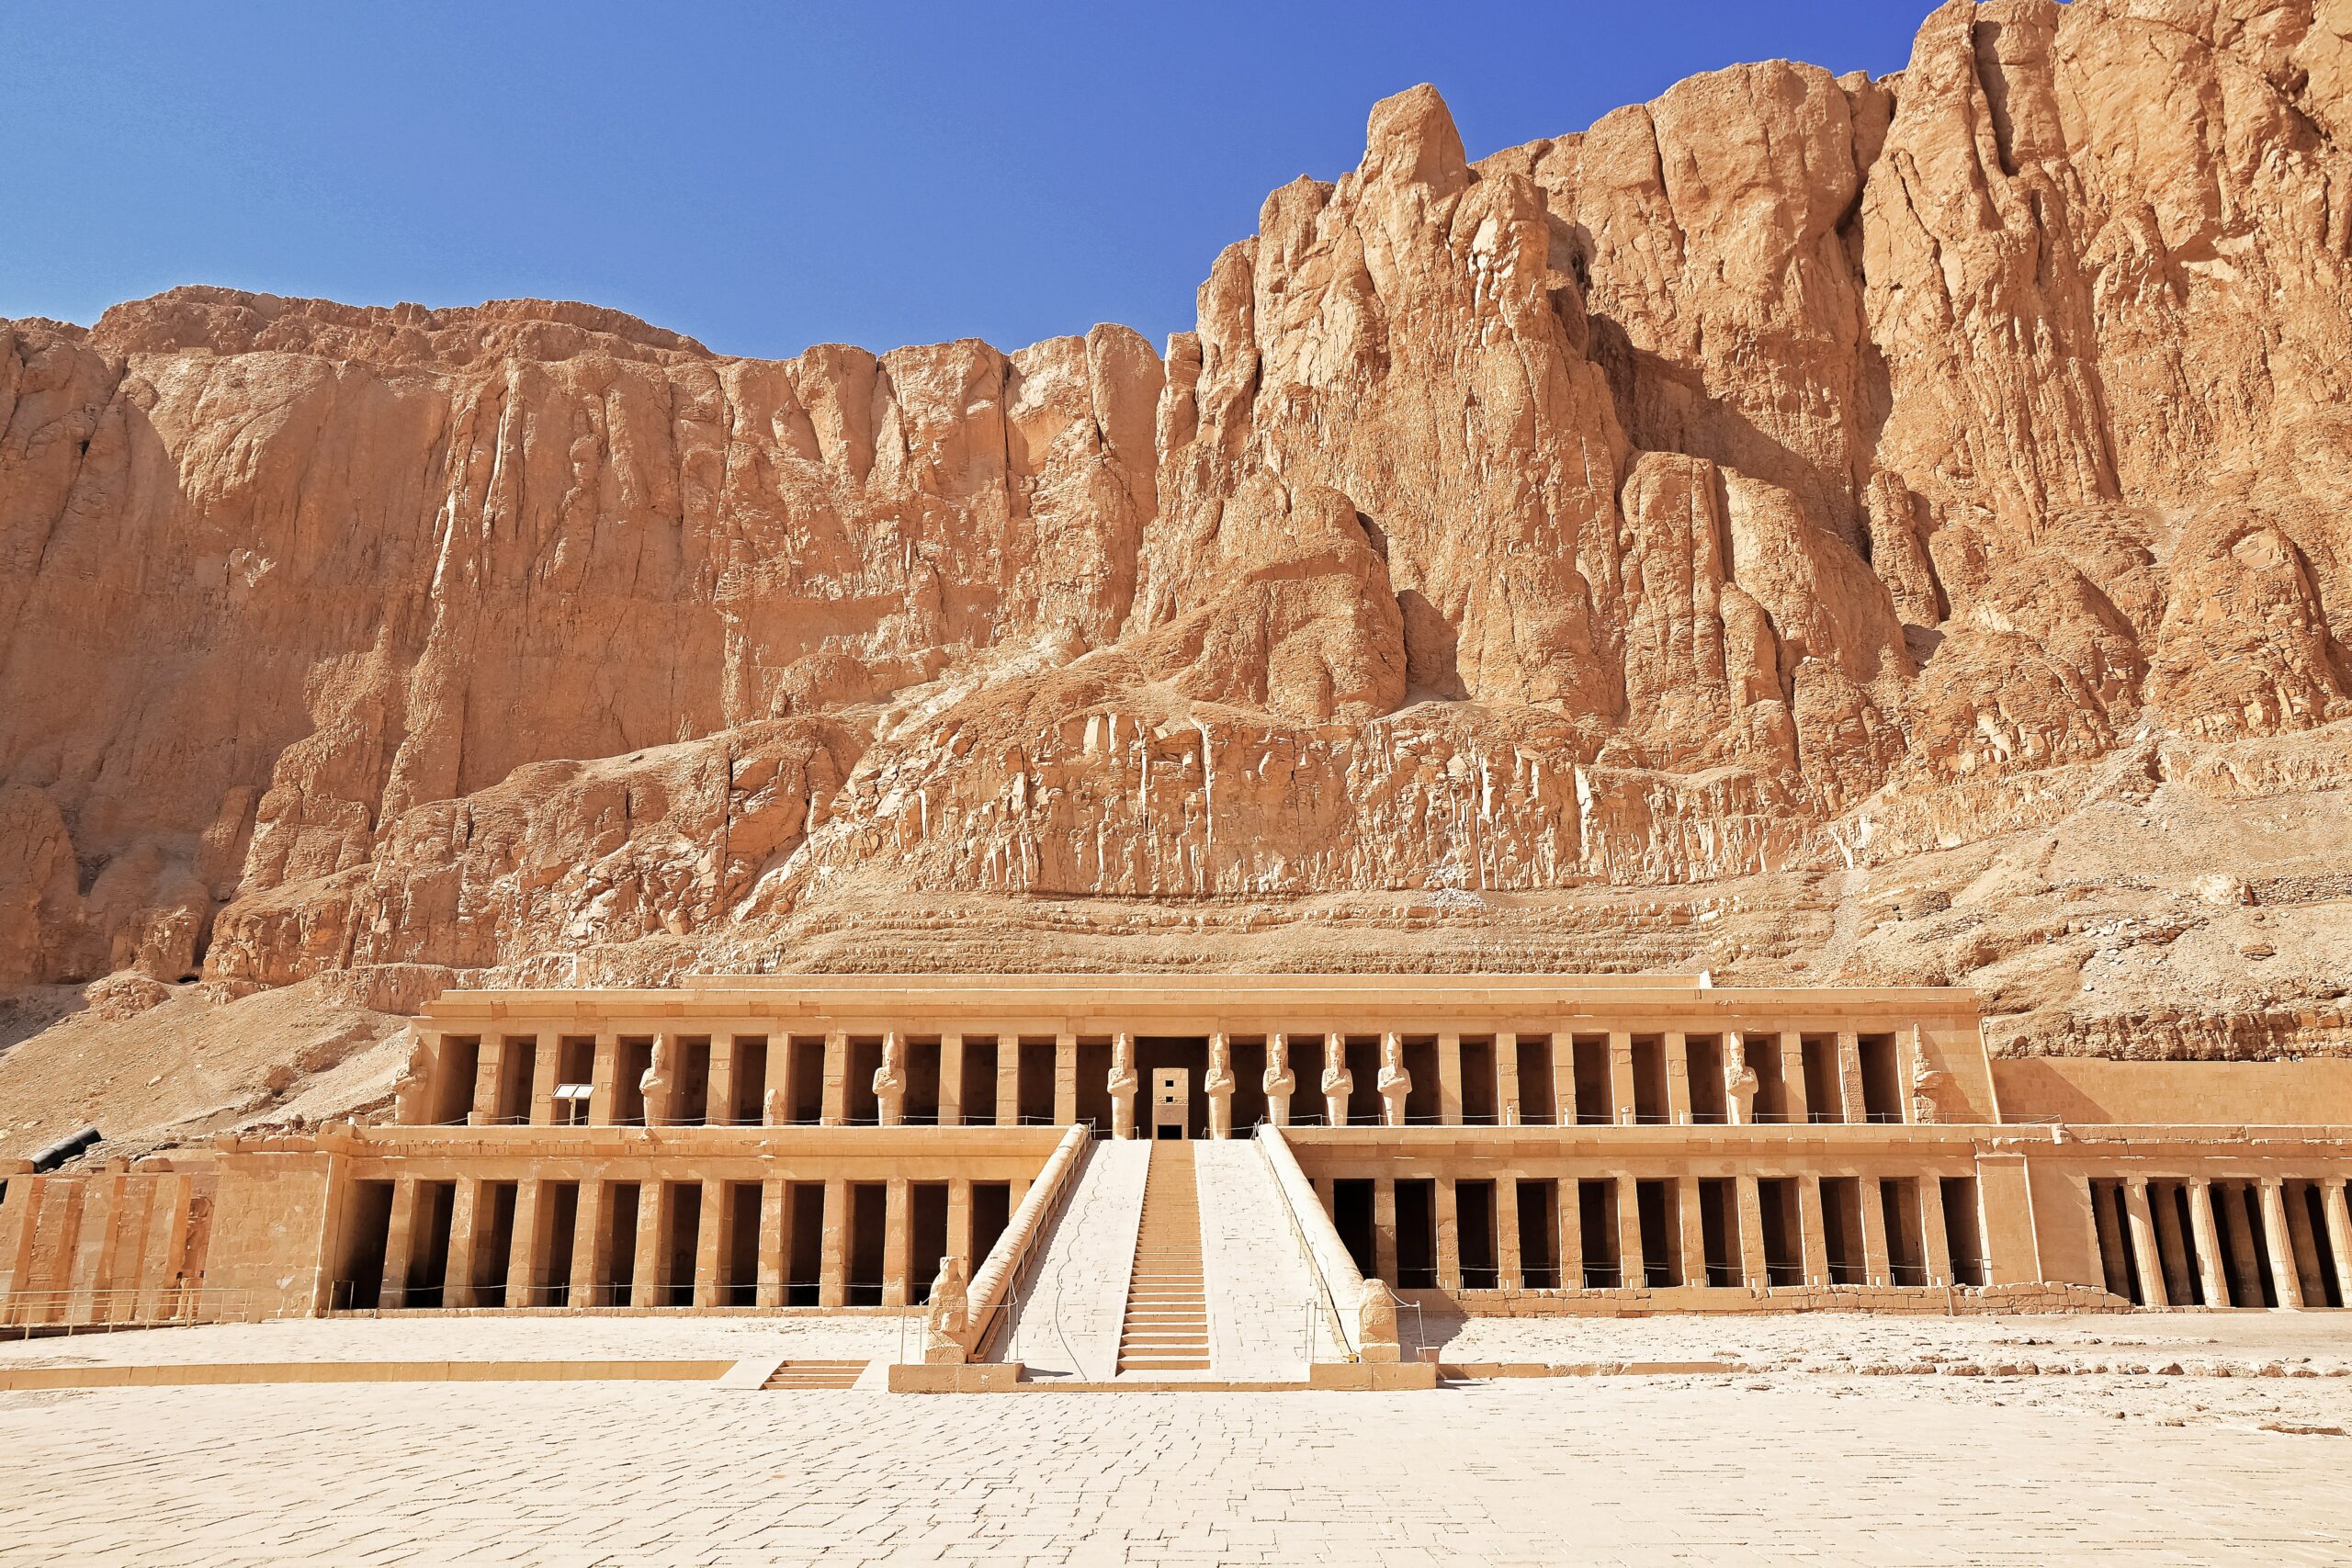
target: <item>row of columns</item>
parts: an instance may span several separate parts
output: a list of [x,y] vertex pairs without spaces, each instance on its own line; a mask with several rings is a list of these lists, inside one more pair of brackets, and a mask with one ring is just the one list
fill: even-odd
[[[843,1125],[849,1099],[849,1034],[836,1030],[822,1036],[710,1034],[707,1106],[734,1107],[737,1040],[765,1042],[767,1054],[760,1122],[787,1122],[795,1053],[817,1048],[824,1054],[820,1124]],[[519,1049],[535,1052],[527,1118],[534,1124],[553,1123],[563,1034],[548,1031],[534,1037],[489,1036],[481,1041],[469,1108],[477,1123],[509,1119],[507,1055]],[[994,1086],[966,1085],[964,1033],[940,1036],[939,1124],[1019,1122],[1020,1035],[997,1034]],[[1724,1119],[1736,1125],[1752,1120],[1756,1075],[1744,1069],[1757,1051],[1774,1051],[1789,1122],[1812,1120],[1799,1032],[1719,1035],[1725,1063]],[[1324,1066],[1318,1082],[1301,1086],[1289,1066],[1290,1034],[1265,1035],[1267,1063],[1261,1081],[1272,1122],[1288,1126],[1296,1097],[1320,1100],[1329,1122],[1344,1125],[1355,1081],[1346,1061],[1346,1032],[1321,1033]],[[1608,1034],[1610,1122],[1628,1125],[1641,1119],[1633,1034],[1616,1031]],[[1694,1120],[1689,1036],[1680,1031],[1659,1035],[1665,1067],[1665,1122],[1686,1125]],[[605,1126],[616,1120],[623,1035],[608,1032],[594,1036],[589,1121]],[[888,1032],[872,1084],[882,1125],[903,1122],[907,1083],[904,1035]],[[1138,1089],[1132,1033],[1114,1036],[1108,1078],[1116,1136],[1133,1136]],[[655,1035],[652,1066],[641,1076],[648,1121],[675,1119],[677,1034]],[[1458,1126],[1464,1120],[1463,1034],[1450,1031],[1436,1036],[1439,1123]],[[1233,1078],[1227,1033],[1211,1034],[1205,1080],[1211,1136],[1230,1137]],[[1413,1083],[1404,1061],[1402,1034],[1382,1034],[1378,1085],[1385,1124],[1403,1125]],[[1504,1122],[1524,1122],[1518,1033],[1493,1035],[1498,1116]],[[1053,1118],[1058,1125],[1076,1121],[1080,1074],[1078,1037],[1063,1032],[1054,1041]],[[1861,1122],[1867,1115],[1858,1034],[1836,1033],[1840,1121]],[[1550,1034],[1553,1103],[1559,1122],[1577,1121],[1574,1034]],[[729,1110],[706,1119],[729,1121]]]
[[[2143,1304],[2154,1307],[2194,1304],[2184,1280],[2168,1279],[2164,1259],[2195,1258],[2205,1303],[2226,1304],[2232,1301],[2216,1218],[2212,1179],[2201,1177],[2178,1178],[2188,1194],[2194,1247],[2185,1247],[2174,1208],[2150,1202],[2150,1177],[2134,1175],[2121,1181],[2125,1215],[2132,1235],[2132,1258]],[[2260,1211],[2273,1290],[2280,1308],[2294,1310],[2309,1305],[2299,1259],[2317,1257],[2307,1213],[2285,1201],[2283,1177],[2257,1178]],[[2345,1178],[2324,1178],[2317,1182],[2340,1300],[2352,1304],[2352,1208]],[[2252,1279],[2258,1270],[2250,1235],[2244,1225],[2233,1225],[2231,1233],[2241,1277]]]
[[[1555,1182],[1555,1247],[1562,1287],[1582,1288],[1586,1266],[1578,1186],[1594,1180],[1613,1183],[1619,1279],[1623,1285],[1642,1283],[1646,1256],[1640,1226],[1638,1183],[1645,1179],[1621,1175],[1597,1178],[1544,1178]],[[1763,1288],[1770,1283],[1765,1247],[1759,1177],[1742,1175],[1731,1178],[1736,1189],[1739,1288]],[[1677,1184],[1677,1246],[1679,1275],[1686,1283],[1708,1283],[1699,1176],[1668,1178]],[[1819,1176],[1807,1174],[1787,1178],[1798,1183],[1804,1283],[1825,1286],[1832,1283]],[[1957,1283],[1939,1186],[1932,1177],[1917,1179],[1926,1281],[1939,1287]],[[1436,1270],[1439,1287],[1453,1292],[1462,1288],[1457,1178],[1433,1178]],[[1493,1180],[1498,1271],[1505,1284],[1524,1279],[1518,1177],[1498,1176]],[[1878,1178],[1861,1177],[1860,1222],[1865,1283],[1880,1286],[1894,1285]],[[1374,1273],[1393,1285],[1398,1280],[1396,1178],[1374,1179]],[[1334,1180],[1322,1177],[1314,1182],[1327,1213],[1333,1213]]]
[[[503,1258],[481,1258],[490,1179],[458,1178],[455,1186],[442,1298],[445,1307],[482,1305],[477,1278],[492,1273],[505,1285],[505,1305],[548,1305],[560,1283],[570,1305],[646,1305],[649,1293],[671,1292],[684,1281],[667,1277],[671,1206],[683,1188],[699,1187],[700,1204],[691,1289],[695,1309],[729,1305],[729,1189],[757,1190],[761,1204],[753,1305],[783,1306],[788,1278],[788,1179],[620,1182],[596,1179],[579,1180],[569,1274],[560,1281],[544,1277],[555,1250],[548,1222],[554,1180],[517,1180],[511,1237]],[[862,1184],[838,1178],[824,1179],[817,1305],[838,1308],[848,1300],[852,1187]],[[385,1266],[378,1306],[390,1310],[409,1303],[422,1179],[401,1179],[395,1185],[385,1242]],[[886,1181],[882,1306],[910,1304],[918,1281],[911,1279],[911,1179],[893,1177]],[[607,1299],[619,1280],[610,1215],[616,1190],[631,1185],[639,1190],[627,1304]],[[946,1255],[962,1257],[975,1269],[972,1179],[946,1180]],[[1007,1213],[1017,1210],[1030,1182],[1011,1179]]]

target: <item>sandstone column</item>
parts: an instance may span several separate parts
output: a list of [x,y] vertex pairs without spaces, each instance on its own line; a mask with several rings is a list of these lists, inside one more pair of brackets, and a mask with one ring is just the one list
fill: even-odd
[[2147,1179],[2136,1176],[2127,1179],[2124,1189],[2126,1214],[2132,1238],[2133,1260],[2143,1303],[2150,1307],[2163,1308],[2170,1304],[2161,1262],[2157,1232],[2151,1206]]
[[1134,1035],[1123,1031],[1114,1036],[1112,1058],[1106,1086],[1112,1100],[1113,1135],[1118,1139],[1133,1139],[1136,1134],[1136,1100],[1139,1086],[1139,1077],[1135,1060]]
[[2188,1181],[2192,1224],[2205,1306],[2226,1307],[2233,1305],[2222,1261],[2215,1213],[2215,1201],[2210,1178],[2195,1177]]
[[910,1260],[910,1194],[909,1179],[902,1177],[892,1177],[886,1185],[884,1273],[882,1304],[888,1307],[901,1307],[909,1304]]
[[1442,1176],[1434,1180],[1435,1233],[1437,1285],[1442,1290],[1458,1292],[1463,1287],[1460,1258],[1458,1195],[1455,1179]]
[[762,1182],[755,1305],[765,1309],[785,1305],[787,1259],[786,1224],[788,1190],[785,1179],[769,1178]]
[[1551,1036],[1553,1082],[1555,1124],[1575,1126],[1577,1120],[1573,1034],[1555,1032]]
[[483,1183],[477,1178],[459,1177],[455,1184],[447,1258],[445,1261],[443,1305],[450,1308],[471,1307],[477,1304],[474,1282],[477,1236]]
[[1227,1140],[1233,1136],[1232,1098],[1236,1088],[1230,1059],[1229,1038],[1224,1031],[1217,1031],[1210,1036],[1204,1091],[1207,1098],[1207,1120],[1209,1137]]
[[691,1304],[705,1309],[732,1304],[727,1299],[723,1265],[723,1246],[731,1230],[727,1211],[731,1190],[729,1182],[706,1178],[701,1183]]
[[1950,1288],[1957,1282],[1951,1252],[1940,1178],[1930,1173],[1920,1178],[1923,1254],[1928,1285]]
[[1018,1034],[1000,1033],[997,1038],[996,1074],[996,1122],[999,1126],[1008,1127],[1019,1125],[1018,1072],[1019,1039]]
[[831,1179],[824,1182],[824,1190],[819,1305],[838,1308],[846,1304],[847,1241],[849,1197],[848,1183],[842,1179]]
[[946,1249],[948,1255],[967,1259],[967,1273],[976,1272],[983,1260],[973,1256],[974,1231],[971,1197],[973,1185],[969,1179],[958,1177],[949,1180],[946,1216]]
[[2267,1217],[2262,1213],[2257,1195],[2258,1183],[2230,1182],[2220,1186],[2217,1201],[2227,1206],[2230,1250],[2239,1276],[2254,1299],[2238,1304],[2252,1307],[2263,1307],[2262,1267],[2254,1244],[2255,1226],[2265,1224]]
[[1463,1124],[1463,1077],[1461,1034],[1457,1032],[1441,1033],[1438,1038],[1437,1059],[1440,1123],[1451,1126]]
[[568,1282],[567,1304],[581,1307],[614,1304],[605,1299],[613,1278],[606,1214],[611,1183],[589,1176],[580,1180],[571,1279]]
[[1383,1103],[1384,1124],[1390,1127],[1405,1126],[1406,1104],[1412,1080],[1403,1066],[1401,1034],[1388,1032],[1382,1035],[1381,1058],[1376,1088]]
[[886,1128],[903,1125],[906,1087],[903,1037],[896,1029],[884,1033],[880,1064],[875,1071],[872,1085],[876,1100],[878,1123]]
[[2293,1260],[2302,1303],[2307,1307],[2326,1305],[2327,1283],[2323,1274],[2317,1238],[2313,1233],[2308,1202],[2298,1193],[2286,1193],[2284,1206],[2289,1233],[2293,1244]]
[[545,1280],[548,1254],[545,1220],[542,1214],[544,1182],[533,1177],[518,1180],[509,1250],[504,1269],[505,1288],[503,1304],[512,1309],[544,1305]]
[[1075,1034],[1064,1032],[1056,1036],[1054,1090],[1054,1119],[1057,1125],[1066,1127],[1077,1122],[1077,1046]]
[[1867,1121],[1867,1107],[1857,1032],[1843,1030],[1836,1036],[1838,1058],[1841,1120],[1847,1122],[1861,1122]]
[[[396,1179],[388,1225],[385,1262],[379,1303],[381,1311],[406,1307],[419,1183],[413,1179],[402,1178]],[[31,1240],[31,1226],[28,1224],[28,1242]]]
[[527,1117],[533,1125],[549,1125],[555,1122],[554,1094],[560,1068],[561,1035],[559,1031],[544,1031],[537,1036],[530,1106]]
[[595,1035],[591,1083],[590,1123],[598,1126],[610,1126],[616,1123],[617,1107],[620,1053],[617,1033],[610,1032],[600,1032]]
[[1757,1177],[1744,1174],[1735,1177],[1737,1207],[1738,1251],[1743,1283],[1752,1291],[1761,1292],[1770,1288],[1770,1272],[1763,1242],[1760,1190]]
[[1871,1286],[1891,1286],[1893,1282],[1883,1194],[1879,1179],[1866,1176],[1857,1178],[1865,1283]]
[[631,1295],[628,1305],[634,1308],[668,1306],[669,1269],[663,1243],[671,1204],[674,1200],[671,1182],[649,1176],[640,1183]]
[[2165,1286],[2167,1304],[2177,1307],[2195,1304],[2196,1293],[2191,1276],[2192,1254],[2182,1229],[2177,1204],[2169,1190],[2151,1195],[2154,1223],[2159,1246],[2160,1270]]
[[467,1123],[477,1126],[494,1124],[498,1121],[500,1090],[503,1080],[504,1055],[508,1046],[503,1035],[489,1032],[481,1038],[478,1049],[475,1079],[470,1098]]
[[1613,1112],[1613,1120],[1620,1125],[1633,1125],[1637,1121],[1637,1098],[1630,1032],[1612,1032],[1608,1035]]
[[718,1032],[709,1039],[703,1125],[729,1125],[735,1122],[735,1053],[734,1035]]
[[1667,1075],[1667,1115],[1669,1123],[1679,1125],[1692,1123],[1692,1100],[1687,1032],[1668,1032],[1662,1036]]
[[2260,1203],[2272,1280],[2280,1309],[2302,1310],[2304,1302],[2292,1239],[2285,1208],[2281,1178],[2265,1176],[2259,1183]]
[[1395,1179],[1387,1176],[1374,1179],[1374,1271],[1380,1279],[1395,1287],[1397,1280],[1397,1212]]
[[1587,1288],[1583,1259],[1581,1210],[1578,1182],[1576,1178],[1561,1177],[1556,1181],[1556,1212],[1555,1217],[1557,1252],[1560,1258],[1561,1281],[1564,1289],[1581,1290]]
[[2322,1182],[2323,1200],[2339,1300],[2352,1308],[2352,1197],[2348,1197],[2346,1178],[2328,1178]]
[[1781,1053],[1781,1078],[1787,1122],[1802,1125],[1811,1120],[1811,1111],[1804,1063],[1801,1034],[1793,1032],[1781,1032],[1778,1037],[1778,1047]]
[[1272,1033],[1268,1035],[1268,1058],[1261,1082],[1267,1099],[1269,1121],[1276,1127],[1289,1126],[1291,1101],[1296,1087],[1295,1075],[1289,1064],[1286,1033]]
[[840,1127],[846,1123],[848,1067],[848,1044],[845,1032],[836,1030],[826,1032],[823,1044],[823,1070],[820,1110],[820,1125]]
[[1616,1178],[1620,1283],[1627,1288],[1647,1286],[1646,1260],[1640,1223],[1637,1179],[1630,1175]]
[[1493,1039],[1497,1075],[1498,1121],[1500,1125],[1515,1125],[1523,1122],[1523,1101],[1520,1079],[1517,1034],[1499,1031]]
[[1519,1215],[1519,1183],[1515,1175],[1508,1173],[1498,1176],[1495,1181],[1495,1210],[1497,1236],[1498,1288],[1515,1292],[1525,1288],[1524,1265],[1521,1246],[1521,1223]]
[[940,1048],[938,1124],[944,1128],[962,1125],[964,1064],[964,1046],[962,1033],[947,1033],[941,1036]]
[[1809,1173],[1798,1177],[1803,1259],[1806,1285],[1818,1287],[1829,1285],[1830,1280],[1824,1230],[1826,1221],[1818,1175]]
[[1701,1181],[1697,1177],[1686,1174],[1679,1178],[1677,1185],[1678,1227],[1683,1280],[1687,1285],[1704,1287],[1711,1284],[1705,1245]]
[[[1352,1076],[1346,1065],[1345,1036],[1338,1033],[1326,1034],[1324,1066],[1320,1085],[1325,1102],[1328,1123],[1333,1126],[1345,1126],[1348,1121],[1348,1103],[1353,1086]],[[1391,1193],[1392,1234],[1393,1237],[1393,1188]]]

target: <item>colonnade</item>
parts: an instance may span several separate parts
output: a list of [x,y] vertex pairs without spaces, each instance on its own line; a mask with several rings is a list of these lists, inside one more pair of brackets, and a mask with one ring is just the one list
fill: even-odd
[[2308,1181],[2276,1174],[2240,1179],[2135,1174],[2115,1179],[2092,1179],[2090,1191],[2103,1270],[2110,1292],[2145,1306],[2275,1306],[2287,1309],[2352,1304],[2352,1206],[2345,1177],[2329,1176]]

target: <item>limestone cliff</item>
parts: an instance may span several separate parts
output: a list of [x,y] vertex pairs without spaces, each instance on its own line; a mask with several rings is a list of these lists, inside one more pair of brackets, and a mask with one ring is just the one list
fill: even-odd
[[1739,980],[1973,980],[1988,989],[2002,1049],[2197,1054],[2352,1049],[2352,8],[2343,0],[1953,0],[1926,19],[1907,71],[1876,81],[1780,62],[1714,72],[1573,134],[1469,161],[1438,95],[1420,87],[1376,106],[1357,169],[1283,187],[1201,287],[1197,329],[1154,348],[1114,325],[1005,355],[979,342],[750,362],[584,305],[362,309],[189,288],[113,310],[94,328],[0,321],[0,983],[75,982],[127,967],[232,996],[321,976],[386,1005],[468,978],[658,980],[697,966],[1700,966]]

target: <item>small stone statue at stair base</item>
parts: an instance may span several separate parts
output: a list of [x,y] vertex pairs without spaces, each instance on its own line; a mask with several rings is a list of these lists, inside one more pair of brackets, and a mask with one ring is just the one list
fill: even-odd
[[1397,1324],[1397,1301],[1387,1283],[1374,1278],[1366,1280],[1358,1311],[1360,1358],[1366,1362],[1397,1363],[1402,1358]]
[[1106,1086],[1112,1101],[1114,1137],[1123,1139],[1134,1138],[1136,1131],[1136,1098],[1140,1083],[1135,1060],[1134,1035],[1122,1032],[1114,1035],[1112,1063]]
[[1210,1036],[1208,1060],[1204,1087],[1207,1100],[1209,1132],[1213,1138],[1228,1138],[1231,1134],[1231,1100],[1236,1089],[1236,1081],[1231,1068],[1229,1042],[1226,1034],[1220,1031]]
[[927,1341],[924,1359],[930,1364],[961,1364],[968,1359],[971,1324],[965,1259],[956,1254],[943,1257],[932,1286],[927,1314]]
[[876,1098],[878,1119],[883,1126],[897,1126],[902,1122],[906,1082],[902,1037],[896,1031],[884,1034],[881,1061],[874,1075],[873,1087]]
[[1401,1037],[1394,1032],[1383,1035],[1381,1063],[1376,1082],[1377,1091],[1384,1101],[1384,1120],[1388,1126],[1402,1126],[1405,1122],[1406,1102],[1412,1088],[1412,1078],[1403,1065]]
[[671,1035],[664,1033],[656,1036],[648,1067],[640,1077],[639,1086],[643,1105],[643,1119],[646,1125],[652,1126],[669,1120],[671,1113],[671,1093],[674,1079],[674,1044]]
[[430,1120],[430,1095],[434,1051],[431,1043],[412,1028],[406,1031],[412,1043],[404,1066],[394,1080],[395,1121],[402,1124],[421,1124]]
[[1759,1085],[1758,1076],[1746,1055],[1745,1037],[1737,1032],[1727,1036],[1724,1072],[1726,1092],[1733,1105],[1732,1121],[1737,1124],[1745,1125],[1753,1123],[1753,1102]]

